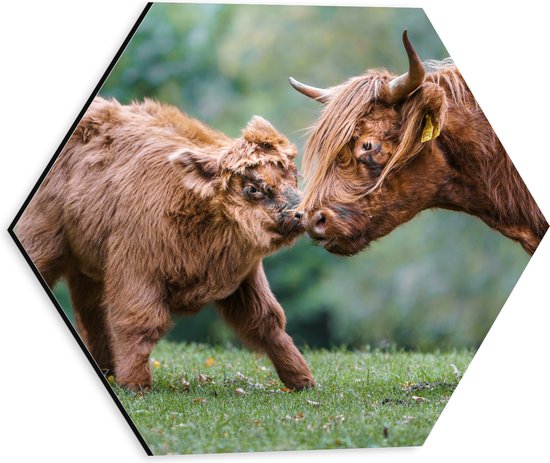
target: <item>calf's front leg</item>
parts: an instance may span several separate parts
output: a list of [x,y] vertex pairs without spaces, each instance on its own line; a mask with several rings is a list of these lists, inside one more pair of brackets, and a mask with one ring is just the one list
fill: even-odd
[[271,291],[260,261],[234,293],[227,298],[217,302],[218,309],[223,317],[235,330],[241,339],[252,348],[268,355],[283,383],[288,387],[296,390],[313,387],[315,382],[304,358],[295,345],[292,339],[285,331],[286,318],[282,308]]

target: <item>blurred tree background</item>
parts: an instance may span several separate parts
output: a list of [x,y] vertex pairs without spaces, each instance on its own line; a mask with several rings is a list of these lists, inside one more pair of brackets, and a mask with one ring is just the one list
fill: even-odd
[[[374,67],[384,67],[401,74],[407,69],[406,55],[401,43],[401,34],[405,27],[422,59],[443,59],[449,55],[421,9],[183,4],[154,4],[101,90],[102,96],[115,98],[124,103],[149,97],[178,106],[182,110],[235,138],[253,114],[263,115],[302,149],[306,136],[305,129],[314,122],[321,108],[317,104],[292,90],[287,81],[289,75],[316,86],[331,86]],[[294,246],[266,259],[265,266],[273,290],[287,313],[289,332],[299,344],[322,347],[337,345],[356,347],[367,344],[378,346],[390,344],[405,348],[425,350],[437,348],[478,347],[529,260],[519,245],[492,231],[478,220],[463,214],[441,211],[427,211],[353,258],[340,258],[312,245],[306,236]],[[211,307],[194,317],[178,319],[169,336],[173,338],[214,343],[232,341],[234,336]],[[70,314],[71,309],[66,287],[62,282],[56,289],[56,295]]]

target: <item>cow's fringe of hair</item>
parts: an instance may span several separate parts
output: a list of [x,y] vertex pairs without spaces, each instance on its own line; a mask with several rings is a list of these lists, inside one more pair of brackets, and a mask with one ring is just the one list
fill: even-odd
[[361,195],[367,195],[379,188],[390,173],[395,171],[404,166],[422,150],[423,146],[419,141],[420,129],[423,123],[424,113],[419,104],[415,104],[405,115],[406,123],[400,142],[396,151],[392,156],[384,167],[379,177],[374,185],[365,192],[361,192]]
[[[361,76],[352,78],[340,85],[331,89],[339,96],[328,102],[317,123],[312,129],[305,146],[303,160],[303,171],[309,194],[304,197],[302,204],[307,206],[312,205],[315,201],[312,194],[317,198],[322,197],[326,198],[330,196],[329,186],[325,180],[331,173],[341,176],[348,170],[341,167],[348,167],[352,159],[352,154],[347,145],[353,136],[356,128],[356,124],[380,97],[382,89],[391,79],[392,75],[384,71],[371,71]],[[356,194],[351,175],[350,178],[342,178],[341,186],[347,190],[340,193],[352,201]],[[321,151],[322,146],[323,157],[317,156]],[[335,169],[337,161],[340,168]]]
[[[358,184],[352,168],[356,161],[351,150],[347,145],[353,136],[358,122],[367,114],[374,104],[381,101],[385,87],[396,76],[385,70],[371,70],[360,76],[352,78],[342,84],[331,89],[339,96],[328,102],[318,121],[310,131],[310,136],[305,146],[303,161],[305,180],[308,186],[302,205],[306,207],[312,207],[318,198],[328,198],[330,185],[324,180],[331,175],[337,175],[346,191],[339,191],[339,198],[351,203],[380,187],[389,174],[403,166],[421,150],[422,146],[418,141],[418,135],[424,115],[419,105],[413,105],[405,116],[406,125],[398,148],[383,170],[374,186],[366,190],[363,185]],[[444,88],[451,105],[464,108],[476,104],[460,74],[451,59],[440,61],[431,60],[424,63],[427,71],[425,81],[434,83]],[[322,150],[323,156],[318,156]]]

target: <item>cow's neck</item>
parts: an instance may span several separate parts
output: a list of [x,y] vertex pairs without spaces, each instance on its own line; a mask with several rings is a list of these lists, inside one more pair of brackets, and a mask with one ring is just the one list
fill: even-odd
[[533,253],[549,225],[546,221],[505,151],[480,110],[466,114],[449,114],[448,123],[437,142],[437,147],[443,151],[451,172],[442,192],[442,207],[462,211],[476,216],[504,235],[521,243],[527,252]]

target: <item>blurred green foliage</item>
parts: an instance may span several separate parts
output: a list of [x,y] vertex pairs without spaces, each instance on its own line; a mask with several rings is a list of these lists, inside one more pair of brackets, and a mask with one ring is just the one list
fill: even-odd
[[[100,92],[102,96],[113,97],[124,103],[149,97],[178,106],[184,111],[235,138],[253,114],[263,115],[301,148],[306,138],[305,129],[315,121],[320,109],[317,104],[293,91],[286,81],[290,75],[316,86],[331,86],[373,67],[385,67],[399,73],[406,71],[406,56],[401,43],[401,34],[405,27],[422,59],[444,59],[447,52],[422,10],[399,8],[307,7],[236,5],[154,4]],[[478,220],[463,214],[441,211],[427,211],[353,258],[340,258],[314,247],[305,236],[294,246],[266,259],[265,265],[272,288],[288,314],[288,330],[298,343],[315,346],[344,345],[350,346],[396,344],[405,348],[426,349],[479,345],[529,260],[519,245],[492,231]],[[171,333],[172,338],[193,341],[223,342],[233,339],[232,334],[211,308],[194,317],[179,320]],[[67,307],[66,288],[61,284],[55,291]]]

